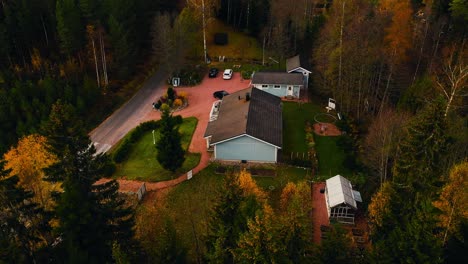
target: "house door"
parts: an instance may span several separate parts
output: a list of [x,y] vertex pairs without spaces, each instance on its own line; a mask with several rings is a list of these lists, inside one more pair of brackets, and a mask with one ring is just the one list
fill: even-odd
[[293,87],[292,86],[288,86],[287,91],[287,96],[293,96]]

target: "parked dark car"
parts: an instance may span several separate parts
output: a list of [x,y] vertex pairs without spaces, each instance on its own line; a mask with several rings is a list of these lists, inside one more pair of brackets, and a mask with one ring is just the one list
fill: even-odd
[[217,91],[213,93],[214,98],[218,99],[220,100],[224,98],[222,97],[229,95],[229,93],[223,90],[219,91]]
[[209,75],[208,73],[209,78],[214,78],[218,75],[218,71],[219,72],[217,68],[211,68],[209,71]]

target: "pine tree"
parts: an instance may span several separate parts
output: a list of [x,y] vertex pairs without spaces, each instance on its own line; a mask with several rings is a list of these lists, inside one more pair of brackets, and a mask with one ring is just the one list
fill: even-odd
[[96,155],[94,147],[78,122],[77,117],[71,106],[58,102],[53,107],[50,117],[50,122],[44,129],[47,133],[52,150],[59,157],[58,162],[45,171],[50,181],[62,183],[63,192],[57,195],[55,214],[58,221],[58,226],[55,230],[58,236],[58,242],[55,248],[56,258],[65,262],[80,263],[89,263],[108,262],[112,261],[112,250],[114,241],[131,252],[133,232],[133,219],[131,210],[124,206],[124,202],[117,192],[119,183],[112,181],[97,186],[95,182],[105,175],[110,166],[108,157],[102,154]]
[[126,25],[124,24],[115,17],[111,15],[108,22],[109,26],[110,33],[110,37],[113,48],[113,60],[112,67],[119,77],[124,78],[128,77],[135,61],[136,49],[132,41],[131,34],[129,30],[125,28]]
[[56,8],[57,30],[60,42],[60,47],[62,52],[67,55],[71,55],[77,51],[81,48],[84,42],[84,26],[82,23],[80,10],[74,0],[57,0],[56,4]]
[[210,233],[207,240],[207,254],[206,258],[211,262],[216,263],[233,263],[233,251],[237,246],[237,241],[241,233],[245,228],[247,220],[240,217],[241,205],[244,199],[242,196],[242,190],[237,181],[236,176],[232,174],[229,174],[225,177],[222,189],[220,190],[216,205],[213,209],[212,217],[209,224],[210,228]]
[[447,150],[446,121],[444,114],[444,105],[442,101],[438,100],[430,105],[412,120],[409,125],[406,132],[406,136],[399,145],[393,171],[395,184],[405,191],[410,197],[406,198],[414,198],[413,194],[421,192],[429,194],[433,192],[435,187],[440,181],[440,176],[443,170],[443,157]]
[[[399,262],[425,263],[432,262],[437,263],[441,261],[441,241],[435,237],[437,228],[436,211],[432,203],[436,197],[440,185],[444,162],[443,158],[447,148],[447,141],[445,130],[444,104],[440,100],[431,104],[411,121],[406,132],[406,136],[399,145],[393,169],[393,180],[381,195],[379,200],[377,195],[370,206],[371,212],[374,212],[375,230],[374,237],[376,244],[376,253],[382,258],[392,263]],[[380,200],[382,205],[374,204]]]
[[185,160],[185,152],[181,145],[181,136],[178,130],[178,125],[176,124],[176,120],[171,114],[169,109],[166,108],[161,110],[163,111],[161,119],[160,137],[156,145],[157,151],[157,161],[161,164],[164,169],[174,172],[179,168],[180,168]]
[[11,263],[21,263],[34,262],[40,260],[39,252],[47,246],[50,241],[48,241],[50,229],[48,222],[50,219],[49,215],[38,204],[34,203],[32,199],[34,195],[32,192],[25,190],[18,185],[19,178],[16,176],[8,176],[8,172],[3,170],[3,162],[0,166],[0,258],[0,262]]
[[324,239],[322,243],[319,248],[319,258],[321,259],[321,263],[359,263],[353,256],[353,251],[351,237],[347,236],[347,232],[340,226],[337,223],[327,234],[327,239]]

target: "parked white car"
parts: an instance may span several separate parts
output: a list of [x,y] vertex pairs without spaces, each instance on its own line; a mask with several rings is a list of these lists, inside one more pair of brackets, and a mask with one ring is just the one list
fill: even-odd
[[231,79],[233,74],[233,70],[231,69],[225,69],[223,75],[223,79],[227,80]]

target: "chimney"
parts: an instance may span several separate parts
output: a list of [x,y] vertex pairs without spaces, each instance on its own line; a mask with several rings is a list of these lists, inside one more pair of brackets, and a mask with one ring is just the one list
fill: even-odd
[[250,100],[250,94],[248,91],[246,94],[245,100],[248,101]]

